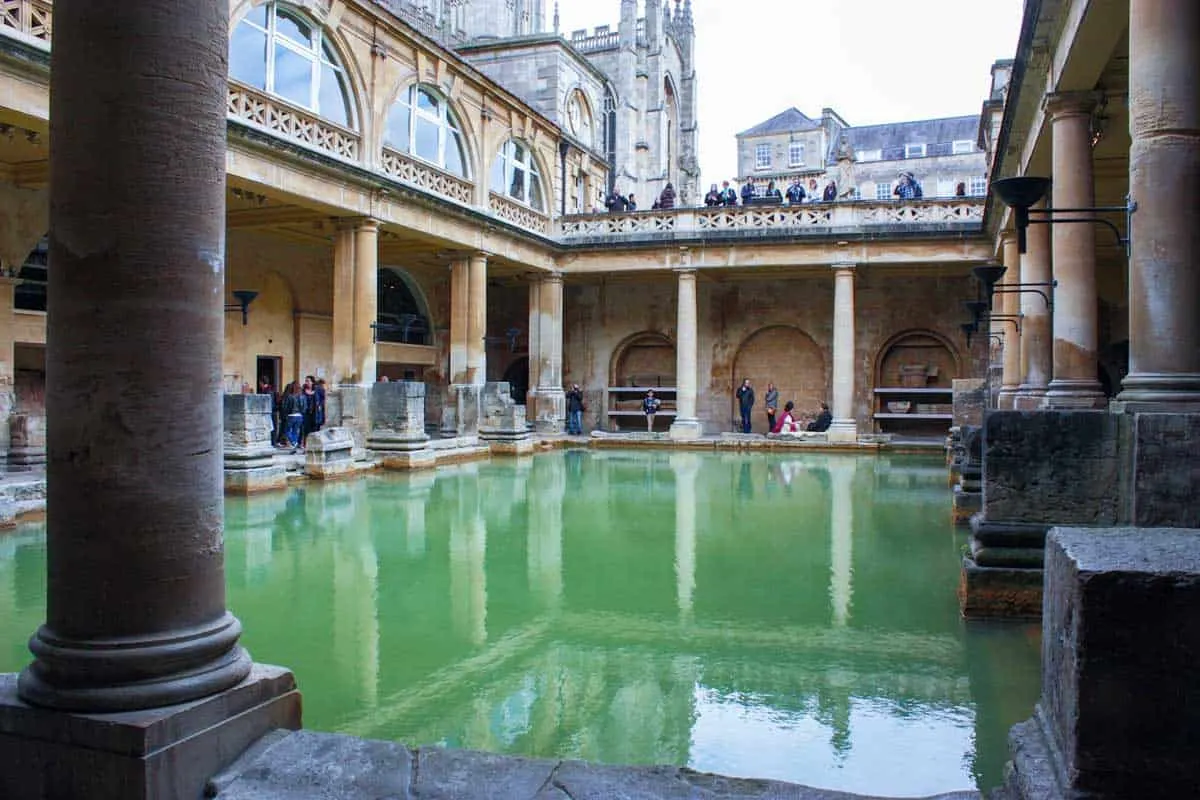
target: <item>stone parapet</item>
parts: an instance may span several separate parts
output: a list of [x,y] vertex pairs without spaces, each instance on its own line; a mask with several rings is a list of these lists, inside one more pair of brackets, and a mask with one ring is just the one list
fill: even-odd
[[1195,732],[1200,729],[1200,705],[1189,700],[1194,694],[1195,653],[1200,652],[1200,628],[1195,623],[1200,601],[1200,530],[1151,528],[1054,528],[1047,541],[1042,646],[1042,692],[1033,718],[1014,727],[1009,737],[1013,760],[1006,771],[1006,796],[1028,800],[1192,797],[1200,783],[1200,762],[1194,757]]
[[261,394],[225,394],[223,400],[223,429],[224,485],[226,493],[245,494],[282,488],[286,481],[285,469],[274,462],[274,449],[272,443],[272,397]]

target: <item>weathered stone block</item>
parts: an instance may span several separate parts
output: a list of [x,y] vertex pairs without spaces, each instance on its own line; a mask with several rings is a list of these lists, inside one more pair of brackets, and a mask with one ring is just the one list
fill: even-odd
[[958,598],[962,615],[969,619],[994,618],[1021,619],[1026,618],[1035,619],[1041,615],[1043,574],[1041,569],[1024,568],[1016,566],[982,566],[968,556],[963,559],[958,590]]
[[524,455],[533,452],[533,443],[529,434],[525,413],[526,407],[515,403],[512,399],[509,384],[506,382],[486,383],[481,396],[481,404],[482,414],[478,430],[479,439],[488,444],[490,453],[497,455]]
[[46,463],[46,418],[44,414],[24,412],[17,412],[8,417],[9,433],[8,467],[10,471],[28,471],[45,468]]
[[370,430],[369,399],[371,386],[340,385],[337,390],[340,401],[341,427],[350,431],[354,440],[353,456],[356,461],[366,460],[367,456],[367,441]]
[[328,479],[354,472],[356,468],[353,453],[354,442],[352,433],[348,429],[337,427],[329,427],[310,434],[306,440],[305,474],[315,479]]
[[1135,526],[1146,526],[1200,528],[1200,436],[1200,414],[1156,414],[1142,413],[1133,418],[1133,480],[1130,520]]
[[477,435],[480,422],[482,387],[472,384],[453,384],[451,388],[454,406],[454,421],[456,426],[455,435],[459,437]]
[[257,394],[225,394],[223,406],[224,489],[227,493],[246,494],[282,488],[287,480],[284,466],[275,464],[272,442],[271,396]]
[[993,411],[986,415],[983,428],[984,446],[983,480],[984,512],[988,521],[1014,521],[1051,524],[1111,525],[1124,521],[1129,498],[1122,477],[1128,453],[1124,436],[1130,423],[1126,417],[1101,411]]
[[953,426],[962,426],[966,425],[979,426],[983,425],[983,414],[986,407],[988,397],[986,380],[981,379],[952,379]]
[[429,438],[424,430],[425,384],[416,381],[378,382],[371,388],[369,404],[370,414],[370,431],[367,442],[369,448],[377,453],[409,452],[426,448]]
[[1135,528],[1094,529],[1054,528],[1047,542],[1042,657],[1042,696],[1032,721],[1013,729],[1009,789],[1022,798],[1169,798],[1194,796],[1200,781],[1200,762],[1195,757],[1196,737],[1200,727],[1200,702],[1193,674],[1200,652],[1200,530]]

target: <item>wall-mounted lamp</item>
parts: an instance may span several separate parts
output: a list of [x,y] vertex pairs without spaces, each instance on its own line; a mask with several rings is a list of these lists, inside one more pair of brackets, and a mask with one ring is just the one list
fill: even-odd
[[248,325],[248,309],[253,300],[257,297],[258,292],[246,290],[234,290],[232,294],[238,302],[235,304],[226,304],[224,308],[225,312],[240,311],[242,316],[242,322],[243,326]]
[[[967,348],[970,349],[972,337],[978,332],[978,323],[962,323],[960,327],[964,334]],[[988,339],[1002,345],[1004,341],[1003,331],[996,333],[988,333]]]
[[1057,280],[1052,280],[1048,282],[1012,283],[996,286],[1007,270],[1006,266],[998,264],[986,264],[974,267],[973,272],[980,284],[987,301],[988,309],[992,308],[993,294],[998,293],[1035,293],[1041,296],[1049,310],[1053,308],[1052,292],[1057,285]]
[[[1036,209],[1030,208],[1045,196],[1051,185],[1050,178],[1034,176],[1024,176],[993,180],[989,186],[1002,203],[1013,209],[1015,227],[1018,239],[1018,249],[1020,253],[1026,253],[1026,230],[1029,224],[1037,223],[1048,224],[1053,222],[1068,223],[1099,223],[1111,229],[1125,249],[1127,258],[1130,254],[1132,214],[1137,210],[1137,203],[1127,196],[1125,206],[1088,207],[1084,208],[1050,208]],[[1126,218],[1126,230],[1130,233],[1123,237],[1120,231],[1111,221],[1095,215],[1103,213],[1124,213]],[[1052,219],[1057,214],[1089,214],[1093,216]],[[1030,218],[1035,214],[1040,218]]]

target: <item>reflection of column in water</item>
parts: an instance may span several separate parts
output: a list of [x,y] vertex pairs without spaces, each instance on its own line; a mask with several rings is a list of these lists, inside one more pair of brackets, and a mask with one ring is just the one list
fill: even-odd
[[699,456],[694,453],[675,453],[670,456],[671,466],[675,474],[675,561],[677,600],[680,621],[687,623],[692,619],[696,563],[696,479],[699,466]]
[[844,626],[849,620],[852,597],[852,559],[853,509],[852,482],[854,475],[854,462],[839,459],[830,465],[829,472],[832,480],[831,499],[831,541],[830,596],[833,612],[833,623],[838,626]]
[[467,480],[460,480],[458,487],[460,500],[458,512],[452,519],[450,536],[451,602],[455,630],[475,645],[483,645],[487,640],[486,619],[487,591],[486,586],[486,523],[478,506],[476,490],[467,488]]
[[406,514],[405,535],[407,556],[418,558],[426,553],[425,496],[409,498],[406,503]]
[[565,489],[565,465],[562,454],[548,454],[539,458],[530,478],[535,481],[528,509],[527,575],[529,583],[538,601],[547,609],[555,609],[559,606],[563,589],[562,557],[563,500]]
[[364,493],[355,498],[353,518],[332,525],[333,542],[334,582],[333,592],[334,650],[340,671],[348,673],[347,679],[358,682],[364,702],[372,703],[377,699],[379,676],[379,625],[377,601],[378,575],[378,557],[373,543],[370,506]]

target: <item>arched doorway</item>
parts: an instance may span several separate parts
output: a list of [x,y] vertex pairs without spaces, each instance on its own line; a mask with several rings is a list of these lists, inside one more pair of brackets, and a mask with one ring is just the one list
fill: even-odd
[[676,352],[674,343],[661,332],[640,332],[628,338],[615,348],[610,368],[610,383],[608,389],[607,419],[601,421],[611,429],[626,427],[644,429],[645,419],[641,412],[641,403],[647,389],[654,388],[663,403],[655,421],[656,430],[673,422],[676,405]]
[[[789,326],[772,326],[758,330],[743,342],[735,358],[730,391],[734,392],[745,377],[750,379],[756,395],[751,431],[764,434],[767,430],[765,398],[768,383],[773,382],[779,391],[779,412],[789,400],[795,403],[797,411],[802,414],[814,414],[822,402],[828,402],[829,388],[823,354],[813,339],[800,329]],[[730,420],[735,421],[739,416],[736,396],[732,396]]]

